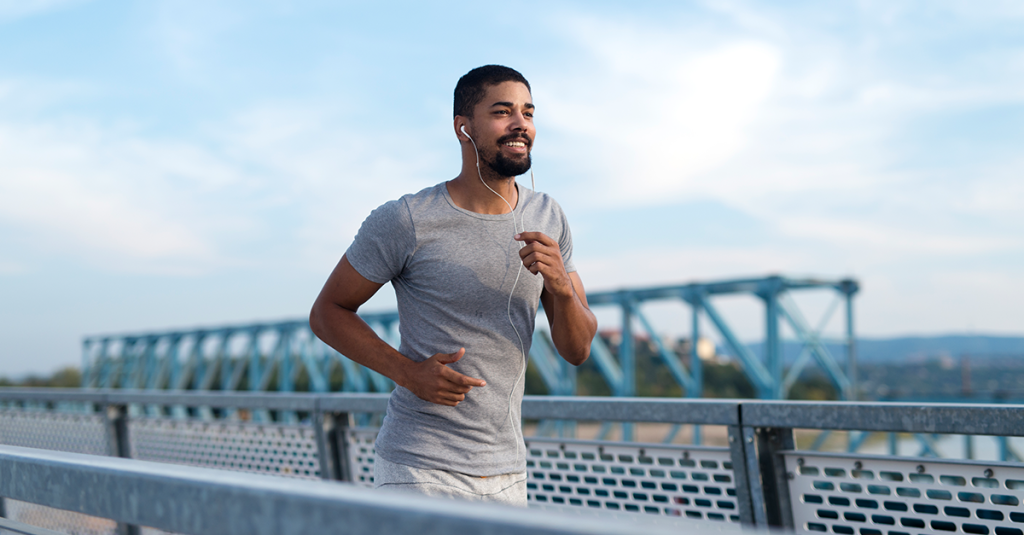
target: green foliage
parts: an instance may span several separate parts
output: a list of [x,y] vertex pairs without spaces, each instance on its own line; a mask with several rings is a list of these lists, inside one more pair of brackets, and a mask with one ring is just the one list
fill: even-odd
[[584,396],[611,396],[612,392],[606,381],[605,381],[593,359],[589,359],[577,368],[577,394]]
[[81,387],[81,374],[78,368],[73,366],[68,366],[58,370],[48,377],[35,375],[30,375],[21,380],[12,380],[6,377],[0,377],[0,386],[7,387],[15,386],[20,387],[42,387],[65,388],[76,388]]
[[822,401],[835,400],[839,399],[839,392],[831,381],[824,374],[820,373],[804,373],[797,381],[790,390],[789,395],[789,399]]
[[709,361],[704,363],[703,367],[704,383],[704,397],[713,398],[756,398],[756,391],[742,369],[734,362]]
[[540,373],[535,364],[531,361],[530,361],[527,368],[525,378],[525,395],[545,395],[549,393]]

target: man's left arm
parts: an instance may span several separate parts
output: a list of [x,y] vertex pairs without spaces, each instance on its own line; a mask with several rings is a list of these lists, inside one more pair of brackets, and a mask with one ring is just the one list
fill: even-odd
[[583,363],[589,356],[591,344],[597,330],[597,321],[588,306],[582,281],[576,272],[566,273],[559,245],[555,240],[540,232],[525,232],[515,236],[516,240],[523,241],[527,244],[520,250],[520,256],[525,267],[534,274],[540,274],[544,279],[544,288],[541,295],[541,300],[550,325],[552,340],[559,354],[568,362],[577,366]]

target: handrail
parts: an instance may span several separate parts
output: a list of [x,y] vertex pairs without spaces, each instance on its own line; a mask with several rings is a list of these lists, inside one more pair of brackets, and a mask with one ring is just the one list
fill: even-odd
[[[389,394],[338,393],[331,394],[218,392],[125,390],[75,390],[28,388],[0,388],[0,401],[69,402],[83,402],[101,405],[120,405],[133,404],[192,407],[235,408],[320,412],[385,412]],[[564,396],[525,396],[522,409],[524,418],[539,419],[567,419],[729,425],[739,425],[738,402],[734,400],[721,400],[662,398],[623,398]]]
[[626,535],[640,532],[653,535],[720,531],[723,527],[692,521],[670,525],[640,516],[631,519],[591,518],[532,509],[527,515],[521,509],[488,504],[468,503],[388,491],[368,492],[350,485],[291,480],[261,475],[7,446],[0,446],[0,496],[138,525],[193,535],[292,535],[316,533],[355,535],[414,532],[420,535],[485,532],[494,535],[529,533],[541,535]]
[[744,426],[756,427],[846,430],[918,433],[939,433],[973,435],[1024,436],[1024,405],[881,402],[816,402],[794,401],[751,401],[740,403],[741,419]]
[[79,388],[40,388],[18,387],[2,387],[0,391],[0,401],[25,401],[48,402],[81,402],[104,403],[106,392],[110,392],[113,390],[104,390]]
[[318,396],[318,408],[323,411],[359,413],[364,412],[385,412],[390,394],[385,393],[375,394],[362,394],[337,393],[333,394],[323,394]]
[[593,397],[571,396],[524,396],[522,412],[524,418],[547,419],[564,419],[610,421],[675,423],[726,425],[739,425],[738,401],[732,400],[723,400],[656,398]]
[[261,409],[295,411],[312,411],[316,409],[317,395],[298,393],[275,393],[270,395],[240,392],[224,392],[212,393],[185,391],[112,390],[102,394],[103,404],[129,404],[164,405],[168,406],[179,405],[191,407],[203,407]]
[[[1011,436],[1024,436],[1024,405],[884,402],[831,402],[600,397],[567,396],[524,396],[522,416],[529,419],[573,419],[580,420],[654,422],[760,427]],[[386,411],[389,394],[355,393],[271,393],[131,390],[31,388],[0,387],[0,401],[46,402],[50,403],[79,402],[107,405],[143,404],[147,405],[361,413]]]

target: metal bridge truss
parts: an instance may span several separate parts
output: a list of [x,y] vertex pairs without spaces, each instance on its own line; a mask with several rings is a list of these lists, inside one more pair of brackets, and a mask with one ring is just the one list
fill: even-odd
[[[701,337],[701,316],[705,316],[741,366],[762,399],[784,399],[807,365],[816,361],[845,399],[855,399],[856,371],[852,300],[859,287],[855,280],[794,279],[776,276],[770,277],[593,293],[587,296],[592,307],[618,307],[621,312],[621,340],[613,351],[599,335],[593,340],[591,356],[614,396],[636,396],[636,348],[639,337],[649,338],[675,381],[682,387],[685,397],[696,398],[703,396],[701,359],[697,355],[697,343],[690,343],[689,366],[664,341],[642,309],[646,302],[678,300],[691,308],[691,342]],[[310,392],[388,392],[394,387],[392,381],[349,360],[321,342],[311,332],[305,320],[87,338],[83,342],[83,387],[149,389],[295,392],[298,383]],[[718,295],[751,294],[764,303],[765,330],[764,358],[759,358],[740,340],[713,302]],[[536,329],[529,358],[552,395],[574,395],[576,390],[575,369],[558,357],[547,330]],[[791,297],[794,291],[832,289],[836,296],[815,327],[810,324]],[[845,311],[845,336],[836,343],[846,347],[845,363],[831,353],[820,333],[840,307]],[[399,346],[398,312],[360,314],[363,319],[389,344]],[[788,372],[784,366],[780,328],[783,323],[789,326],[804,349]]]
[[[700,318],[706,316],[733,356],[737,358],[761,399],[785,399],[794,383],[812,360],[816,361],[836,387],[843,399],[855,399],[856,365],[852,300],[860,285],[854,280],[793,279],[773,276],[759,279],[744,279],[599,293],[588,295],[590,306],[618,306],[621,311],[622,338],[617,351],[618,359],[613,358],[607,345],[598,336],[593,342],[591,355],[615,396],[632,396],[636,394],[636,340],[639,328],[655,344],[658,355],[689,398],[703,396],[701,360],[697,353],[697,343],[690,343],[690,368],[686,368],[676,353],[667,347],[641,309],[643,302],[680,300],[691,308],[691,342],[701,337]],[[732,294],[754,295],[764,303],[765,330],[764,359],[759,359],[738,337],[713,302],[713,297]],[[815,327],[811,326],[791,296],[794,291],[830,288],[835,291],[835,297]],[[845,336],[836,342],[847,349],[845,367],[829,350],[821,334],[841,304],[845,307]],[[801,354],[787,372],[784,365],[780,328],[783,321],[790,326],[802,348]]]
[[[331,391],[330,378],[339,367],[342,371],[343,382],[339,390],[349,392],[389,392],[394,386],[390,380],[345,358],[312,335],[307,321],[277,322],[132,335],[89,337],[83,341],[83,386],[106,388],[201,390],[295,391],[297,380],[304,375],[312,392]],[[397,313],[360,314],[386,342],[398,347]]]

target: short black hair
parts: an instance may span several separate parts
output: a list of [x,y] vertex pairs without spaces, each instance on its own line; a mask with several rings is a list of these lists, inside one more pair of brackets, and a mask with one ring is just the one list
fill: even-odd
[[499,84],[510,81],[522,83],[532,92],[529,83],[522,74],[511,68],[499,65],[486,65],[471,70],[459,79],[454,92],[454,116],[472,117],[474,108],[484,97],[487,86]]

